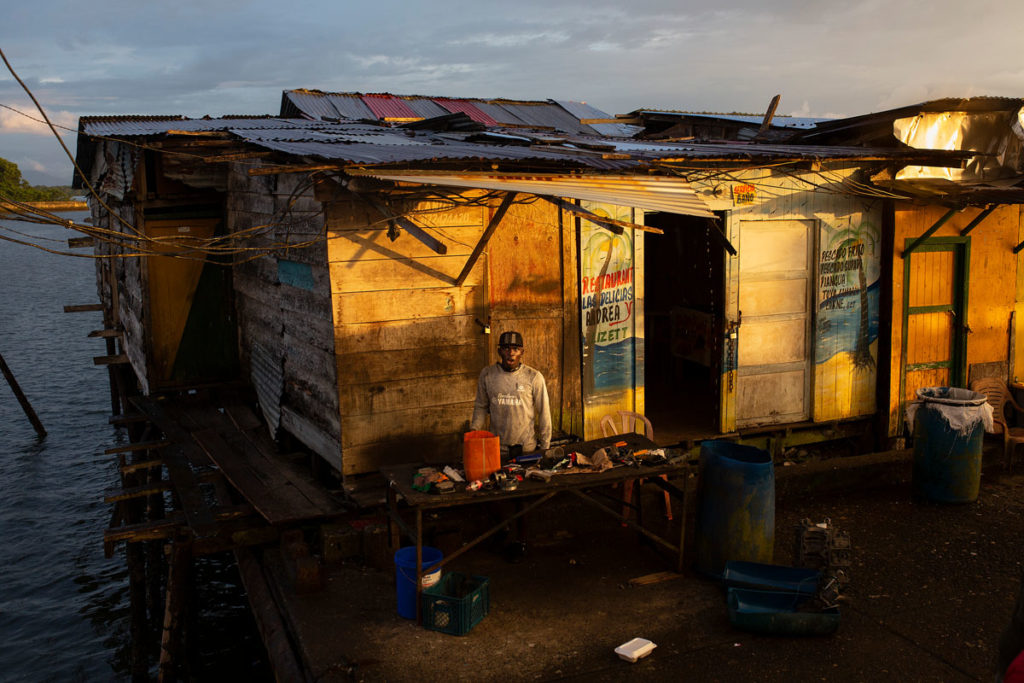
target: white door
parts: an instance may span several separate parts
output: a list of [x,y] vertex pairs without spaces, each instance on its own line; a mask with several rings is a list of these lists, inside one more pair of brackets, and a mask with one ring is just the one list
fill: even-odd
[[739,309],[741,313],[737,369],[736,427],[806,421],[810,417],[811,364],[810,349],[814,221],[798,220],[740,221],[739,277]]

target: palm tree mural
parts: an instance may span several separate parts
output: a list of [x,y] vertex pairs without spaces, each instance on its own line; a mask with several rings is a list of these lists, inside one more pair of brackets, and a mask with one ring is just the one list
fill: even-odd
[[[851,349],[847,349],[855,368],[867,370],[872,369],[876,366],[870,350],[870,311],[868,286],[868,279],[865,266],[866,257],[870,258],[874,255],[876,242],[875,237],[877,230],[873,224],[865,222],[854,228],[848,228],[834,234],[826,247],[843,254],[842,260],[848,263],[856,258],[858,301],[859,313],[856,332]],[[821,320],[825,327],[818,326],[820,330],[827,331],[829,325],[827,320]]]

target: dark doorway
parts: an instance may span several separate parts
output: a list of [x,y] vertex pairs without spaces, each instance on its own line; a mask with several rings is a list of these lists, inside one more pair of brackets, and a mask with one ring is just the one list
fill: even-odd
[[657,442],[669,444],[711,437],[719,433],[720,384],[724,322],[725,250],[711,232],[721,230],[711,219],[666,213],[652,213],[645,216],[645,224],[664,230],[664,235],[645,235],[644,264],[645,329],[645,412],[652,422]]

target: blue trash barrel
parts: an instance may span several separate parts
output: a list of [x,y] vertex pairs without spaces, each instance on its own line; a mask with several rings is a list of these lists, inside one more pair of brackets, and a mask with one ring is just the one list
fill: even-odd
[[965,503],[977,500],[980,484],[986,396],[980,393],[955,387],[929,387],[917,390],[918,403],[914,423],[913,489],[916,496],[935,502],[948,503]]
[[705,574],[721,578],[726,562],[734,560],[769,563],[773,560],[775,501],[774,470],[771,455],[763,450],[726,441],[713,441],[702,442],[697,496],[696,545],[695,568]]

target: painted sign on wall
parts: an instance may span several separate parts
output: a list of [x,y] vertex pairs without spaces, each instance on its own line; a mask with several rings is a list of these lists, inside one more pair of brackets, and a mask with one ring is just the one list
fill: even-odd
[[[620,410],[643,412],[642,378],[643,360],[642,282],[637,282],[637,261],[642,259],[642,233],[625,229],[619,234],[585,219],[581,221],[580,242],[580,307],[583,348],[583,390],[586,439],[601,435],[599,424],[602,416]],[[584,202],[582,207],[593,213],[622,221],[633,221],[633,210],[626,208]]]
[[880,255],[879,227],[854,213],[844,225],[821,224],[817,290],[817,314],[815,340],[815,421],[824,421],[869,414],[875,410],[875,388],[878,351]]

